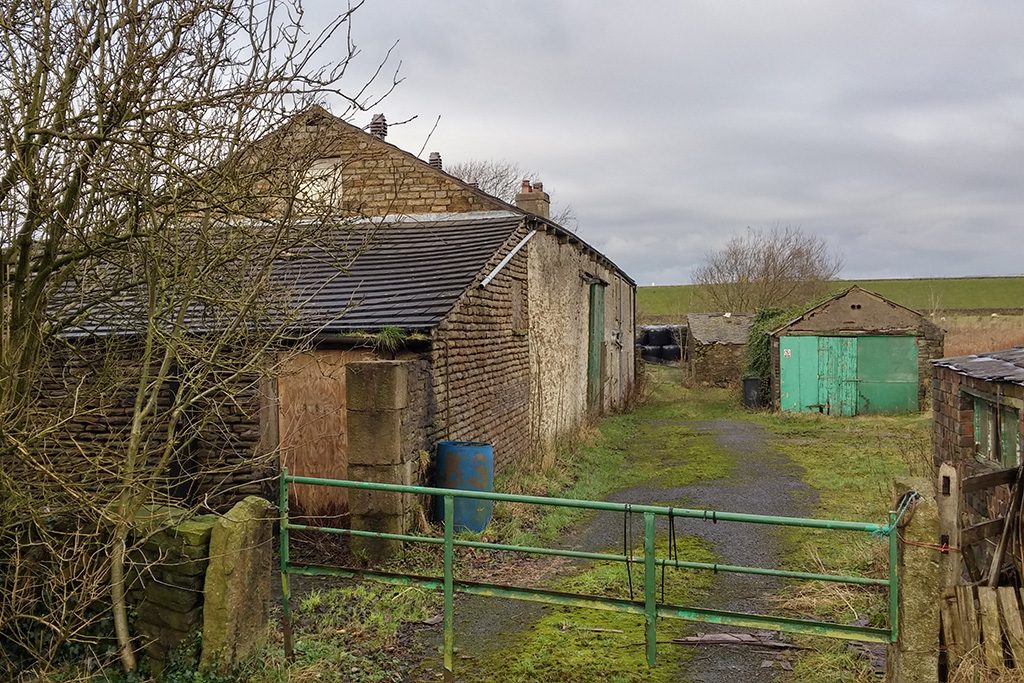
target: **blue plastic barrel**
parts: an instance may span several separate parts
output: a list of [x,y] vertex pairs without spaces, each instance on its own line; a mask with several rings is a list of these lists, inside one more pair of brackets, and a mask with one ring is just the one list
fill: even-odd
[[[443,441],[437,443],[435,466],[435,478],[437,487],[468,490],[493,491],[494,475],[494,464],[493,447],[487,443],[462,441]],[[454,530],[483,531],[492,518],[493,501],[455,497],[454,502]],[[443,497],[437,496],[434,508],[436,521],[442,521],[444,516]]]

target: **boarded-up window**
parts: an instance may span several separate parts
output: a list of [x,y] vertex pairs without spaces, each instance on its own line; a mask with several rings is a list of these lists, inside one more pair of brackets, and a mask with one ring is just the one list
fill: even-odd
[[1005,467],[1019,466],[1021,459],[1020,414],[1017,409],[975,396],[974,401],[974,426],[976,455],[980,459],[998,463]]

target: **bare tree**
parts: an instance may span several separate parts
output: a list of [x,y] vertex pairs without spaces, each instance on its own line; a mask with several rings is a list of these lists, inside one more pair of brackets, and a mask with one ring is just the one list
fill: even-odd
[[832,253],[827,243],[820,237],[806,233],[798,227],[777,225],[769,228],[749,229],[743,234],[732,237],[721,250],[707,254],[704,261],[694,272],[693,280],[702,304],[712,310],[731,311],[750,311],[773,306],[785,308],[809,302],[823,295],[841,270],[843,263],[841,257]]
[[[274,265],[298,254],[344,266],[355,247],[333,245],[330,221],[304,218],[333,216],[332,193],[315,174],[321,143],[314,134],[284,138],[270,134],[306,104],[334,96],[354,111],[377,104],[367,85],[343,90],[342,78],[356,50],[348,31],[356,4],[310,36],[299,0],[244,0],[227,4],[200,0],[147,0],[83,3],[58,0],[46,3],[10,3],[0,14],[0,131],[5,151],[0,161],[0,537],[0,672],[47,661],[67,642],[89,643],[98,618],[112,615],[122,667],[129,671],[137,667],[125,596],[131,550],[144,540],[132,535],[135,517],[143,506],[175,501],[181,478],[177,466],[190,457],[192,445],[226,431],[226,412],[305,345],[309,335],[295,331],[308,292],[283,292]],[[323,62],[318,55],[337,38],[344,45],[339,61]],[[207,479],[229,465],[215,458],[201,465]],[[109,410],[119,406],[127,410],[112,421]],[[317,197],[301,192],[314,180]],[[382,85],[386,95],[398,80]]]
[[[467,182],[475,182],[482,191],[513,205],[523,179],[537,179],[538,173],[525,170],[517,163],[505,160],[472,159],[467,161],[450,164],[446,170],[452,175]],[[557,206],[557,209],[552,211],[551,219],[562,226],[575,229],[579,223],[572,205]]]

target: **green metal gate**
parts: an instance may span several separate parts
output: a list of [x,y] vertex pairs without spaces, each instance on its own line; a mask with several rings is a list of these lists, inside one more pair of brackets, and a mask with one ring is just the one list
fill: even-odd
[[[454,666],[454,593],[461,593],[644,615],[647,662],[654,667],[656,659],[656,626],[658,617],[772,630],[870,642],[896,642],[898,635],[897,523],[909,503],[889,515],[888,524],[772,516],[658,506],[569,499],[293,476],[284,471],[280,478],[280,561],[285,649],[287,657],[293,657],[289,577],[293,575],[350,577],[442,591],[444,595],[444,668],[450,673]],[[657,556],[655,549],[656,521],[658,517],[697,519],[709,524],[745,523],[863,533],[887,539],[889,559],[888,577],[883,579],[689,561]],[[882,587],[888,588],[888,627],[880,628],[668,604],[657,600],[655,570],[659,566]],[[484,542],[454,537],[454,498],[466,498],[616,512],[626,516],[641,515],[644,523],[643,556],[590,552]],[[631,600],[458,580],[454,576],[454,550],[460,547],[642,565],[644,569],[643,600]],[[291,523],[288,514],[288,490],[290,483],[378,491],[383,493],[439,496],[443,500],[444,524],[442,537],[377,532]],[[443,576],[432,577],[355,568],[297,565],[289,559],[289,534],[293,531],[308,531],[444,546]]]

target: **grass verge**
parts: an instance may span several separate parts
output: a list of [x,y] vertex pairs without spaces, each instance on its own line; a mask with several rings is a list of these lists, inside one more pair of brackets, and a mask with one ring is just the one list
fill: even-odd
[[[930,421],[927,415],[839,418],[818,415],[772,414],[752,418],[775,435],[774,445],[802,468],[802,479],[819,494],[812,513],[813,517],[886,523],[893,500],[893,478],[908,474],[924,474],[930,466]],[[887,569],[887,541],[863,534],[803,529],[786,529],[781,532],[789,569],[885,577]],[[880,589],[820,583],[792,583],[777,598],[781,608],[794,614],[846,623],[863,622],[880,627],[886,623],[887,593]],[[865,660],[855,655],[844,642],[801,638],[797,641],[815,648],[800,655],[786,683],[848,682],[865,683],[874,679]]]

